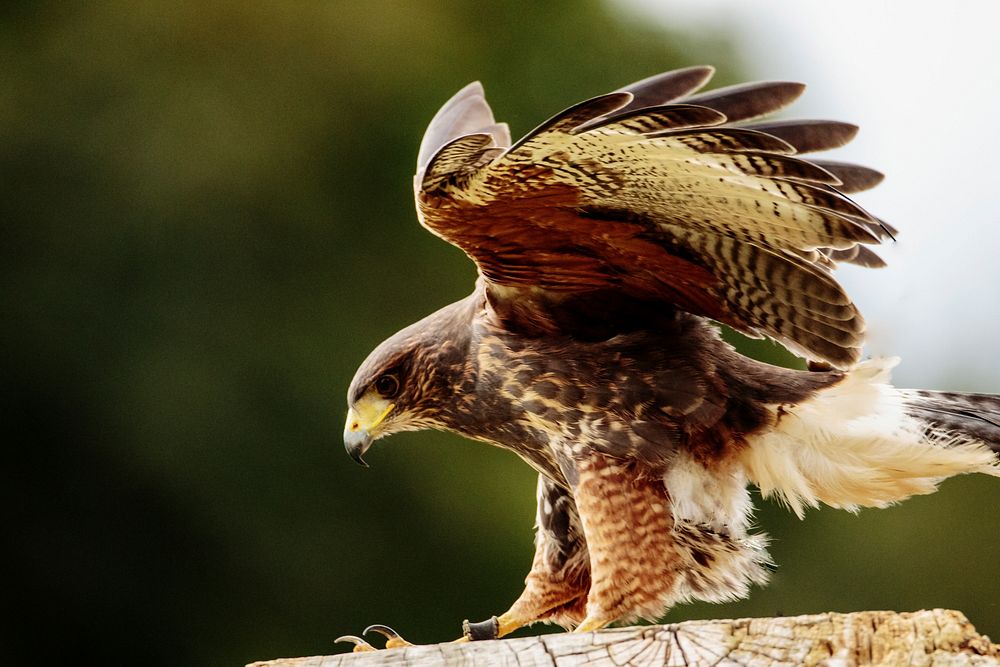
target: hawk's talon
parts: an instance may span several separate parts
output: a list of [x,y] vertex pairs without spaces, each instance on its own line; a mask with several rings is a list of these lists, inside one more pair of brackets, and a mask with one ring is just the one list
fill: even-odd
[[386,638],[385,648],[388,649],[412,646],[412,644],[401,637],[394,629],[382,624],[374,624],[367,627],[362,633],[366,635],[372,632],[379,634]]
[[473,623],[467,620],[463,620],[463,634],[465,639],[472,641],[493,640],[499,638],[500,624],[496,615],[482,622]]
[[611,621],[588,616],[572,631],[578,633],[594,632],[602,629],[608,626]]
[[353,652],[365,652],[376,651],[377,649],[370,644],[364,639],[360,637],[352,635],[345,635],[334,639],[335,643],[350,643],[354,644]]

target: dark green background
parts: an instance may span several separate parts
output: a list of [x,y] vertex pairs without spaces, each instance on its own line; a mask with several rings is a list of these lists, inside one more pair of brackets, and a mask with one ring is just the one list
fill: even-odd
[[[596,2],[488,3],[255,2],[247,1],[7,2],[0,11],[0,183],[4,457],[0,504],[3,509],[4,605],[9,618],[0,631],[0,660],[6,664],[93,660],[179,665],[233,665],[255,659],[334,652],[333,638],[376,622],[391,623],[416,642],[456,637],[462,618],[480,619],[503,610],[516,597],[531,557],[534,474],[510,454],[441,434],[406,434],[378,444],[365,471],[348,460],[341,445],[344,392],[356,366],[382,337],[470,291],[475,270],[461,254],[420,229],[413,214],[410,181],[420,135],[437,106],[470,79],[483,79],[497,114],[519,135],[561,107],[664,69],[707,62],[719,65],[721,84],[744,76],[723,35],[665,33]],[[769,503],[758,514],[780,566],[771,585],[740,604],[679,606],[667,619],[943,606],[962,608],[983,631],[1000,634],[996,556],[1000,532],[995,479],[948,481],[941,492],[887,511],[811,512],[804,523]]]

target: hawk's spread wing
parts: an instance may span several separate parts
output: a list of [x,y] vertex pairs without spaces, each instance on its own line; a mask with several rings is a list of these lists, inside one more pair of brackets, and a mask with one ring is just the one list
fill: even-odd
[[476,262],[494,301],[543,300],[552,309],[569,295],[614,294],[644,302],[663,302],[721,321],[751,335],[768,334],[803,355],[845,367],[858,360],[864,325],[859,312],[830,273],[836,260],[879,266],[880,259],[860,244],[876,244],[889,230],[843,194],[871,187],[881,179],[879,172],[857,166],[801,159],[794,154],[837,147],[853,138],[855,126],[829,121],[743,122],[784,108],[803,92],[800,83],[749,83],[688,96],[706,82],[713,70],[700,67],[665,73],[581,103],[547,121],[512,146],[506,125],[495,122],[478,83],[463,88],[434,118],[421,147],[415,184],[418,211],[423,226],[465,251]]

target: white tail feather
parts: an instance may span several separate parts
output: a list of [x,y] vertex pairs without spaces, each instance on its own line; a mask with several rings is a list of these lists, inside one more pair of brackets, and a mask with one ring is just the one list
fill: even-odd
[[823,504],[855,511],[860,507],[881,507],[918,494],[932,493],[943,479],[961,473],[978,472],[1000,476],[995,454],[985,444],[970,438],[943,433],[927,433],[925,425],[904,412],[905,394],[889,384],[890,372],[899,359],[873,359],[858,365],[844,380],[798,405],[773,406],[774,427],[751,440],[741,459],[749,477],[760,489],[763,497],[776,496],[801,517],[805,508]]

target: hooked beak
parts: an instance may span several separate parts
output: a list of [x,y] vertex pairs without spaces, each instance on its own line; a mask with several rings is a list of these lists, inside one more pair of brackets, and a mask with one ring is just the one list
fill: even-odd
[[[368,467],[368,465],[363,459],[364,454],[372,444],[373,439],[368,431],[360,428],[351,432],[349,426],[345,428],[344,439],[345,448],[347,452],[355,462],[364,467]],[[353,410],[348,415],[348,424],[352,422]]]
[[356,463],[364,467],[368,467],[367,463],[363,460],[363,456],[369,448],[374,440],[379,436],[378,428],[396,405],[382,399],[370,399],[363,397],[348,412],[344,433],[344,442],[346,451]]

